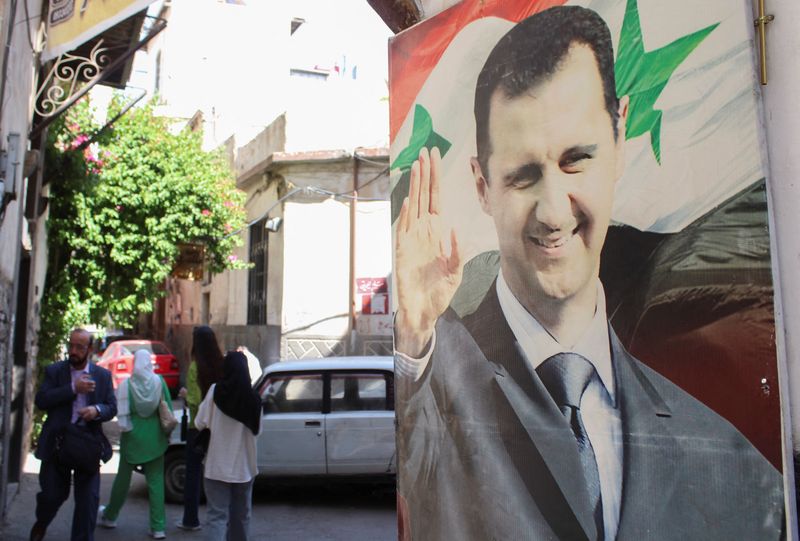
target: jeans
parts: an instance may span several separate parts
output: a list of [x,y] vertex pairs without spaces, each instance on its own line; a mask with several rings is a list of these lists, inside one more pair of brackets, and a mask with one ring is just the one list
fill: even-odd
[[202,475],[202,462],[204,457],[204,453],[199,453],[193,449],[194,440],[200,432],[198,430],[190,428],[187,432],[186,450],[185,457],[186,464],[185,469],[184,498],[184,508],[182,524],[188,527],[199,526],[198,510],[200,499]]
[[231,483],[205,478],[204,483],[207,502],[207,519],[205,529],[206,539],[210,541],[247,541],[251,514],[253,480],[242,483]]
[[[93,541],[99,500],[100,481],[99,464],[98,469],[93,472],[74,471],[74,494],[75,504],[72,521],[71,541]],[[70,469],[60,465],[53,459],[46,459],[41,462],[39,477],[41,490],[36,497],[36,520],[46,526],[52,522],[62,504],[69,496],[71,480],[73,473]]]
[[[144,464],[143,465],[148,491],[149,515],[150,531],[165,531],[164,469],[164,456],[162,455],[157,458]],[[121,458],[118,471],[113,483],[109,503],[103,513],[105,518],[112,521],[116,521],[127,496],[131,480],[131,476],[134,466]]]

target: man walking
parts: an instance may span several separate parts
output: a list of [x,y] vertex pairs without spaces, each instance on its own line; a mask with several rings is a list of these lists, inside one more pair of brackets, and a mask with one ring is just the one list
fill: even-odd
[[96,468],[90,470],[74,469],[60,463],[56,456],[56,438],[71,423],[99,436],[103,446],[102,461],[108,461],[113,453],[100,425],[116,416],[117,407],[109,371],[88,362],[92,348],[92,338],[89,332],[83,329],[74,329],[70,335],[68,347],[68,360],[54,363],[45,368],[45,377],[35,398],[36,407],[46,412],[47,416],[39,438],[35,456],[41,460],[39,479],[41,490],[37,495],[36,520],[30,532],[30,541],[38,541],[44,539],[47,528],[68,496],[72,477],[74,485],[75,509],[73,515],[71,541],[93,541],[99,501],[100,476],[98,463]]

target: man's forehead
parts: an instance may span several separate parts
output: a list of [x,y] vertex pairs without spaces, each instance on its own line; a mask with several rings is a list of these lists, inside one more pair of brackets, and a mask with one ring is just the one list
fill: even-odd
[[88,331],[82,330],[73,330],[70,335],[70,341],[76,341],[80,343],[88,344],[90,340],[90,335]]

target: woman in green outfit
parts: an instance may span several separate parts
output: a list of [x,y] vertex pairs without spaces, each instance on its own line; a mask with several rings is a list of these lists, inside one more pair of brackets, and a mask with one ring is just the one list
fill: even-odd
[[112,486],[109,505],[100,507],[98,524],[107,528],[114,528],[129,489],[132,471],[136,465],[142,465],[147,482],[150,520],[150,536],[156,539],[165,539],[164,470],[164,454],[168,445],[168,438],[161,429],[158,407],[162,397],[172,410],[169,393],[164,380],[153,372],[150,352],[139,349],[134,356],[134,368],[131,378],[123,381],[117,389],[118,421],[121,431],[119,470]]

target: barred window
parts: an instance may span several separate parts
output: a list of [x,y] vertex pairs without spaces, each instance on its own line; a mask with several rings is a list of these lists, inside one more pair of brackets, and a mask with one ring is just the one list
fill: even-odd
[[253,224],[250,228],[249,261],[253,266],[249,269],[248,284],[248,312],[247,321],[248,325],[266,325],[267,301],[268,253],[268,238],[269,232],[265,229],[266,217]]

